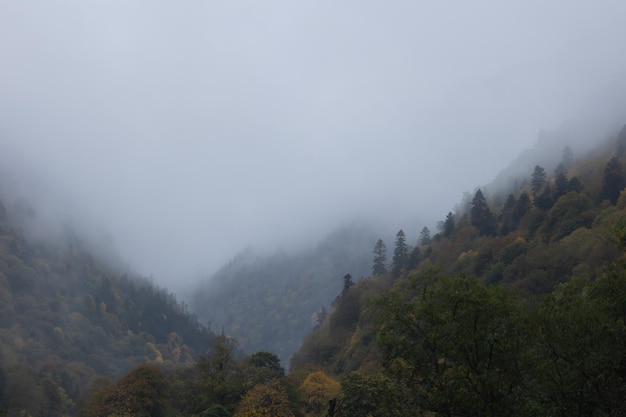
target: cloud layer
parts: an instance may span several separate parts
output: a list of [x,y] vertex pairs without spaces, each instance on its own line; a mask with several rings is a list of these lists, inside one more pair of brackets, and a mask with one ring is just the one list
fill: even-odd
[[592,96],[599,102],[614,99],[624,92],[626,67],[621,40],[626,39],[626,4],[621,1],[591,2],[489,1],[460,2],[292,1],[77,1],[11,0],[0,3],[0,147],[5,167],[24,177],[26,171],[38,178],[50,210],[107,233],[123,258],[145,275],[152,273],[159,282],[174,286],[198,270],[215,268],[245,245],[272,246],[319,238],[338,223],[358,219],[416,231],[443,218],[464,192],[489,181],[518,154],[536,141],[536,133],[578,115]]

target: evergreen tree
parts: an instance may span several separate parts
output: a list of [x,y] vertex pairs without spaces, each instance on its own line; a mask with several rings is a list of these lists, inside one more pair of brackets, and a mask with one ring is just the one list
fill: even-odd
[[568,182],[568,192],[575,192],[580,193],[583,189],[582,185],[580,181],[577,177],[572,177]]
[[531,190],[533,191],[533,195],[536,196],[542,189],[545,184],[546,180],[546,174],[545,169],[538,165],[536,165],[533,173],[531,179]]
[[343,290],[344,292],[354,285],[354,280],[353,282],[351,274],[347,273],[343,278],[343,282],[344,282],[343,286]]
[[509,195],[503,207],[501,217],[502,227],[500,232],[503,236],[515,229],[513,220],[514,212],[516,204],[516,200],[513,194],[509,194]]
[[443,223],[443,235],[444,237],[448,237],[452,235],[454,231],[456,226],[455,219],[455,215],[451,212],[449,212],[446,217],[445,221]]
[[388,272],[387,267],[387,249],[382,239],[379,239],[376,244],[373,252],[374,254],[372,270],[372,274],[375,276],[379,275],[383,275]]
[[431,238],[430,231],[427,227],[423,227],[423,228],[420,233],[420,244],[423,245],[429,245],[431,242]]
[[495,217],[488,206],[485,197],[480,189],[476,192],[472,202],[472,206],[470,215],[471,219],[471,224],[476,227],[481,235],[486,236],[491,236],[495,234],[497,226],[497,223]]
[[512,217],[511,222],[511,230],[517,230],[520,221],[525,214],[531,209],[531,205],[530,198],[526,192],[523,192],[519,197],[515,206]]
[[549,183],[544,188],[541,194],[535,198],[534,203],[536,207],[542,210],[547,211],[552,207],[554,203],[554,199],[552,189]]
[[421,252],[419,248],[419,245],[416,245],[412,250],[409,256],[409,260],[407,268],[408,269],[410,270],[415,268],[418,266],[421,259]]
[[397,233],[396,237],[394,253],[392,261],[393,263],[392,273],[395,277],[399,276],[402,270],[407,268],[409,259],[408,247],[406,243],[406,238],[405,234],[401,228]]
[[568,192],[568,186],[567,169],[562,163],[557,166],[555,170],[554,193],[554,199],[556,200],[560,197]]
[[615,156],[610,159],[605,167],[603,177],[603,181],[602,198],[607,199],[614,205],[617,201],[621,192],[626,185],[626,183],[622,166],[618,158]]

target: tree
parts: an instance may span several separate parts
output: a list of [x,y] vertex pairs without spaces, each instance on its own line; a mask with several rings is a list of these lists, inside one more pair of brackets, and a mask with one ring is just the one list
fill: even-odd
[[192,386],[189,392],[190,398],[187,399],[187,405],[192,413],[196,413],[206,409],[213,404],[220,404],[231,412],[239,401],[244,390],[244,386],[241,366],[235,358],[235,351],[237,347],[237,341],[222,334],[211,338],[208,353],[200,357],[196,366],[197,372],[197,380],[191,381]]
[[246,384],[253,386],[259,383],[266,383],[284,377],[285,373],[284,369],[280,363],[280,359],[273,353],[265,351],[258,351],[248,357],[244,362],[244,371],[246,374]]
[[431,236],[430,231],[427,227],[423,227],[423,228],[420,233],[420,244],[423,245],[429,245],[431,242]]
[[617,201],[621,192],[626,185],[626,183],[622,166],[619,160],[615,155],[606,164],[603,175],[603,182],[602,197],[609,200],[614,205]]
[[443,223],[442,232],[444,237],[448,237],[452,235],[454,232],[456,226],[455,219],[455,215],[451,212],[449,212],[446,217],[445,221]]
[[354,285],[354,280],[353,282],[351,274],[347,273],[343,278],[343,283],[344,281],[343,288],[343,292],[347,291],[348,289]]
[[554,199],[556,200],[560,197],[568,192],[568,186],[567,169],[562,163],[557,166],[555,170],[554,191]]
[[386,274],[388,272],[387,267],[387,249],[382,239],[378,239],[373,251],[374,255],[373,261],[372,272],[374,276]]
[[137,366],[119,381],[93,394],[89,405],[83,415],[91,417],[128,416],[147,417],[159,417],[167,415],[169,394],[169,385],[161,369],[155,365],[150,364]]
[[520,194],[518,199],[513,212],[512,221],[512,230],[517,229],[520,221],[525,214],[531,209],[531,205],[530,198],[526,192]]
[[293,417],[294,415],[290,408],[289,400],[285,389],[278,380],[256,385],[244,395],[235,412],[234,417]]
[[381,374],[363,375],[356,372],[352,372],[343,378],[341,382],[341,387],[344,394],[339,406],[338,415],[343,416],[391,416],[408,415],[409,410],[405,408],[401,393],[389,378]]
[[553,205],[555,201],[554,198],[552,188],[548,183],[543,189],[540,195],[536,196],[534,200],[535,206],[540,209],[546,211],[550,209]]
[[341,384],[322,371],[316,371],[307,375],[300,387],[300,391],[309,410],[315,416],[322,416],[326,410],[330,400],[337,399],[341,394]]
[[500,232],[503,236],[516,229],[518,224],[515,224],[513,219],[516,202],[515,196],[510,193],[502,209],[501,218],[502,226]]
[[626,397],[625,363],[626,351],[626,329],[624,322],[626,299],[626,277],[624,265],[621,261],[593,281],[585,278],[574,280],[561,286],[543,302],[533,322],[539,338],[534,356],[538,358],[540,365],[535,373],[545,410],[544,415],[567,416],[620,416],[624,414],[624,401]]
[[415,268],[418,266],[422,256],[418,245],[416,245],[411,251],[411,252],[409,256],[409,260],[406,268],[410,270]]
[[531,179],[531,189],[535,197],[542,189],[545,184],[546,180],[546,173],[544,168],[538,165],[536,165],[532,174]]
[[398,277],[402,271],[407,267],[409,259],[408,247],[406,243],[406,238],[405,234],[401,228],[397,233],[396,236],[394,253],[392,261],[393,263],[392,272],[393,276]]
[[476,227],[481,235],[486,236],[492,236],[496,233],[497,223],[495,217],[489,208],[485,198],[481,190],[478,189],[472,201],[472,206],[470,216],[472,225]]
[[575,176],[568,181],[568,187],[567,185],[568,192],[570,191],[574,192],[579,193],[583,190],[583,187],[579,179]]
[[414,401],[415,415],[421,415],[418,411],[444,416],[519,416],[524,409],[525,380],[521,367],[521,356],[526,348],[525,327],[510,293],[503,286],[483,286],[477,280],[461,276],[448,278],[433,271],[413,279],[414,289],[411,294],[398,290],[389,293],[378,300],[380,323],[379,341],[384,355],[383,365],[401,387],[405,387],[412,394],[405,396],[405,402]]

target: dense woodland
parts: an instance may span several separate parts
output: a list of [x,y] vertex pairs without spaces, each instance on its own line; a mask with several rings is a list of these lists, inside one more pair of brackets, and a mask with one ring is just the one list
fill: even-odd
[[80,415],[85,417],[118,416],[626,416],[626,160],[626,127],[582,156],[569,146],[563,146],[553,165],[531,164],[525,175],[511,179],[506,187],[478,188],[442,218],[435,231],[421,225],[413,238],[400,229],[393,243],[374,238],[370,243],[367,265],[372,274],[362,278],[348,270],[336,276],[337,296],[292,358],[287,376],[278,354],[262,350],[245,356],[227,329],[212,335],[163,291],[141,281],[116,276],[76,249],[51,251],[31,245],[8,223],[6,210],[2,210],[2,257],[0,261],[1,407],[8,416]]

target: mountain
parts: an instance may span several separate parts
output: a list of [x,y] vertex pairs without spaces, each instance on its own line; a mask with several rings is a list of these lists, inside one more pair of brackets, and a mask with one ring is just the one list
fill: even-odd
[[[326,317],[307,337],[291,362],[291,376],[303,382],[320,373],[340,382],[342,394],[330,408],[337,415],[577,415],[623,415],[626,410],[625,318],[626,292],[626,133],[626,126],[615,135],[589,148],[587,152],[575,158],[570,149],[564,149],[551,171],[528,160],[526,175],[507,179],[509,189],[504,200],[479,189],[448,215],[440,233],[417,248],[418,264],[398,274],[384,273],[360,280],[354,285],[343,289]],[[541,155],[541,163],[548,161],[544,142],[523,156]],[[556,132],[553,137],[564,137],[563,132]]]
[[352,225],[336,230],[312,248],[288,252],[283,250],[268,256],[257,255],[251,247],[239,254],[196,289],[189,308],[202,320],[238,339],[243,350],[247,352],[266,350],[276,353],[284,363],[288,363],[289,358],[298,348],[305,335],[313,329],[323,311],[327,308],[342,286],[342,277],[349,273],[356,277],[369,275],[371,252],[376,236],[366,225]]
[[33,416],[61,416],[71,412],[76,404],[83,403],[94,383],[100,378],[118,378],[135,366],[151,360],[167,368],[194,363],[199,355],[207,350],[209,337],[207,330],[164,289],[158,288],[145,278],[122,272],[86,249],[87,245],[77,238],[67,234],[63,243],[46,241],[28,235],[23,221],[33,214],[26,215],[18,208],[6,207],[0,201],[0,416],[3,409],[10,417],[23,412]]

